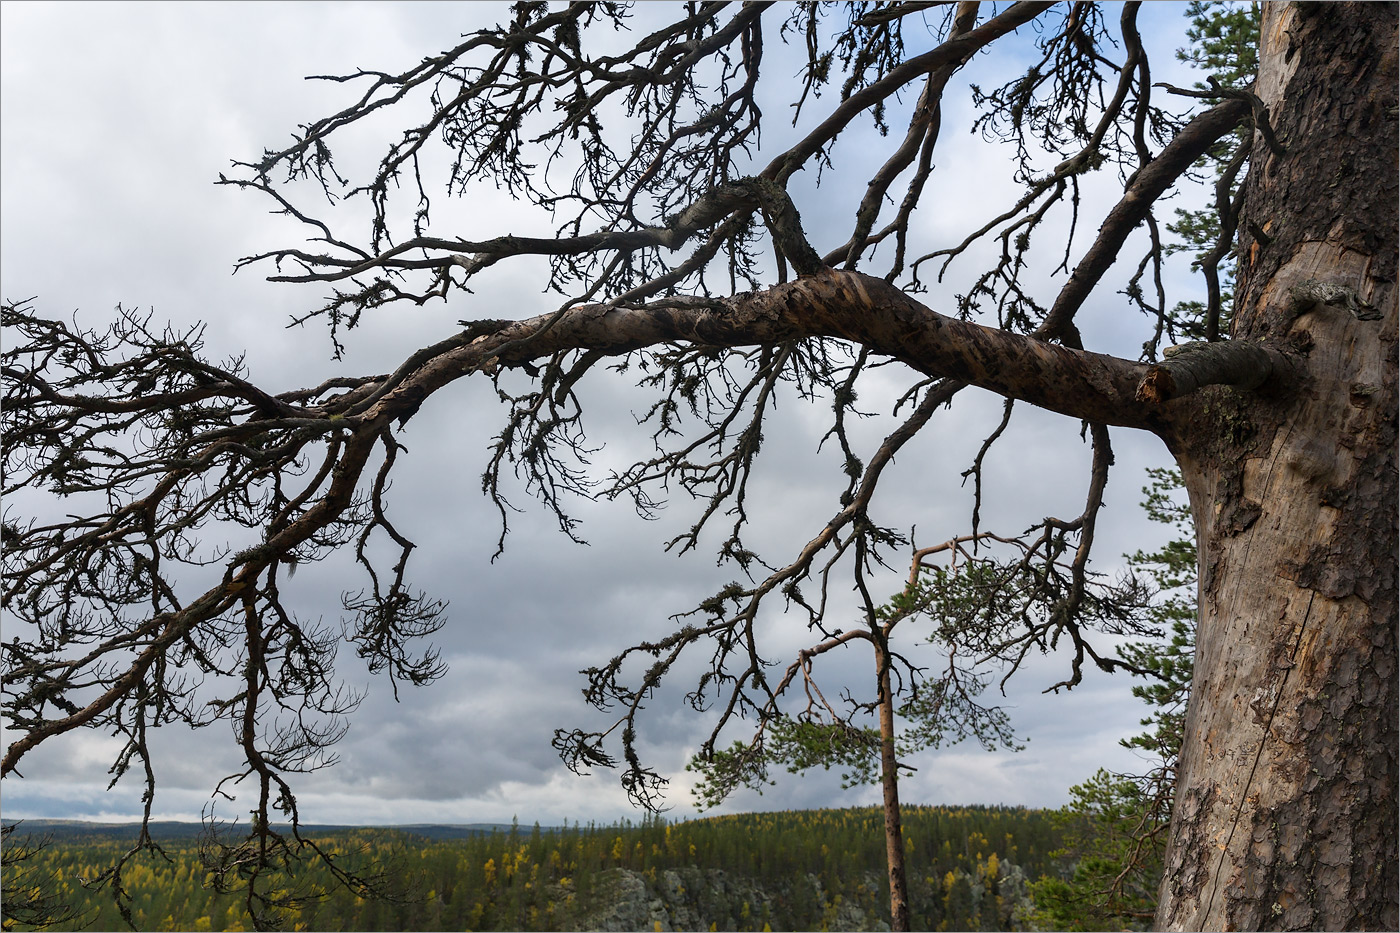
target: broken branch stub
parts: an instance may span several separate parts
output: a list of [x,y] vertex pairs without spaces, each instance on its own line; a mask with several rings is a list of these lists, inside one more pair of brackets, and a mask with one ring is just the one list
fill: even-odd
[[1188,395],[1207,385],[1226,385],[1245,390],[1259,389],[1272,379],[1277,382],[1289,379],[1295,373],[1288,357],[1278,351],[1259,344],[1242,341],[1221,341],[1217,342],[1197,342],[1166,348],[1164,360],[1151,366],[1140,382],[1135,394],[1136,401],[1159,404]]

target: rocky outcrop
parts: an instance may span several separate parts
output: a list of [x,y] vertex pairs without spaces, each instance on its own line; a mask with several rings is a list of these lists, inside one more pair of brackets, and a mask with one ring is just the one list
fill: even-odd
[[[816,922],[801,925],[846,930],[889,930],[887,923],[852,899],[826,893],[816,875],[808,874],[774,891],[719,869],[684,868],[645,873],[619,868],[602,873],[587,894],[580,892],[575,905],[579,929],[603,931],[661,930],[666,931],[761,929],[771,920],[770,927],[782,929],[797,903],[807,907]],[[879,891],[878,878],[871,877],[867,885],[869,892]]]

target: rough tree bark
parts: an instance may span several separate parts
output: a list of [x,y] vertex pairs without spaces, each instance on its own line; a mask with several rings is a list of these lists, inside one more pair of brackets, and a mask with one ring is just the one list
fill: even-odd
[[898,931],[911,929],[902,830],[902,818],[898,788],[898,763],[896,755],[893,693],[891,688],[890,665],[887,649],[876,640],[876,659],[879,688],[879,720],[881,740],[881,772],[883,805],[886,834],[887,871],[890,890],[891,930]]
[[[1200,552],[1198,654],[1157,924],[1167,929],[1396,929],[1397,917],[1397,333],[1396,5],[1390,4],[1267,5],[1255,101],[1238,91],[1190,121],[1154,156],[1140,134],[1125,192],[1033,334],[987,327],[934,313],[893,281],[830,265],[875,243],[865,233],[823,259],[806,239],[783,183],[829,144],[856,115],[929,70],[956,65],[1049,5],[1026,2],[898,67],[842,100],[828,119],[759,175],[705,190],[667,225],[556,239],[442,240],[421,236],[376,255],[331,237],[322,222],[295,215],[326,235],[337,256],[288,249],[255,257],[299,264],[305,272],[273,279],[344,284],[362,273],[436,269],[433,289],[415,296],[382,279],[327,306],[338,315],[404,297],[422,303],[507,256],[563,256],[584,267],[587,257],[657,245],[673,250],[719,224],[689,261],[601,304],[594,287],[556,312],[521,321],[483,321],[411,355],[394,374],[340,380],[273,397],[170,340],[131,338],[143,353],[112,369],[80,338],[8,305],[5,312],[34,344],[6,372],[7,442],[40,450],[19,475],[97,488],[160,476],[110,514],[59,531],[8,527],[6,602],[67,623],[64,596],[103,558],[118,603],[145,606],[138,570],[149,575],[151,609],[117,637],[84,629],[105,642],[83,658],[38,644],[43,663],[16,654],[4,682],[25,725],[0,761],[5,776],[39,743],[82,726],[110,727],[137,737],[126,754],[145,758],[145,706],[130,699],[160,678],[169,653],[244,620],[246,688],[217,707],[241,718],[241,742],[262,794],[254,832],[267,865],[269,793],[296,813],[279,755],[254,747],[260,691],[273,681],[267,646],[302,664],[284,643],[277,583],[299,549],[317,553],[380,529],[402,549],[389,589],[363,602],[357,646],[416,684],[435,677],[433,659],[405,660],[402,643],[432,632],[438,611],[401,585],[410,543],[382,515],[380,492],[399,447],[392,434],[440,387],[477,373],[519,367],[541,381],[536,407],[568,398],[572,384],[602,358],[664,343],[704,348],[797,346],[805,337],[837,337],[941,380],[853,477],[841,508],[788,565],[706,603],[707,622],[637,649],[672,659],[704,637],[746,646],[719,730],[748,689],[766,688],[752,635],[760,601],[809,578],[818,554],[844,533],[849,548],[884,466],[939,406],[967,384],[1093,423],[1095,466],[1084,516],[1076,520],[1076,573],[1082,574],[1111,455],[1105,424],[1148,430],[1164,438],[1181,465],[1195,513]],[[1083,351],[1073,318],[1159,196],[1252,112],[1258,129],[1241,215],[1242,257],[1231,341],[1194,346],[1155,366]],[[227,556],[218,585],[176,601],[154,568],[192,522],[179,496],[226,460],[229,474],[186,509],[225,509],[264,533],[260,544]],[[672,293],[667,286],[707,263],[757,212],[797,280],[722,297]],[[172,414],[161,450],[131,466],[69,461],[62,440],[82,446],[132,415]],[[318,166],[325,135],[381,106],[373,102],[310,128],[294,149],[267,156],[250,178],[225,181],[266,192],[295,214],[267,180],[282,159]],[[746,29],[745,59],[756,79],[762,5],[753,4],[695,47],[682,24],[668,33],[680,62],[715,53]],[[457,50],[568,37],[587,4],[546,15],[522,3],[513,33],[478,33]],[[322,465],[295,499],[228,506],[268,471],[288,470],[318,444]],[[617,678],[627,652],[591,674],[589,695],[628,704],[627,725],[661,675],[651,668],[635,691]],[[597,733],[563,736],[565,760],[609,763]],[[628,793],[646,803],[654,780],[626,743]],[[381,445],[385,456],[363,515],[346,517]],[[404,77],[373,73],[390,86],[427,80],[446,59],[427,59]],[[453,102],[502,97],[491,71]],[[92,677],[95,688],[51,711],[48,698]],[[55,357],[79,374],[54,386],[43,368]],[[668,477],[689,467],[662,458],[639,475]],[[786,366],[787,349],[762,364],[771,382]],[[311,734],[298,745],[318,751],[334,740]],[[888,708],[888,655],[877,656]],[[1127,4],[1124,36],[1137,35]]]
[[1298,384],[1278,399],[1217,387],[1202,389],[1196,425],[1169,437],[1190,491],[1200,542],[1198,650],[1173,825],[1157,920],[1163,929],[1397,929],[1396,521],[1396,6],[1361,4],[1265,4],[1258,93],[1287,152],[1278,155],[1257,139],[1249,178],[1235,338],[1292,350],[1304,364]]

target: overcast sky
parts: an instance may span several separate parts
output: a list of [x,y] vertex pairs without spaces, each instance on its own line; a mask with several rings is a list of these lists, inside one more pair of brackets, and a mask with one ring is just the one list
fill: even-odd
[[[349,89],[301,77],[366,68],[400,71],[508,6],[502,4],[326,3],[8,3],[0,7],[2,83],[0,295],[94,327],[109,319],[116,304],[152,309],[159,319],[206,322],[211,357],[243,353],[255,381],[273,392],[317,383],[330,376],[388,371],[412,349],[451,333],[463,317],[528,317],[557,307],[532,266],[503,267],[471,296],[380,314],[347,337],[344,362],[335,362],[323,327],[285,328],[290,317],[319,305],[320,290],[266,283],[255,269],[230,275],[237,257],[301,239],[253,197],[211,183],[232,159],[251,159],[300,124],[345,106]],[[295,781],[302,818],[314,822],[608,821],[635,815],[611,772],[576,778],[562,767],[549,745],[553,729],[604,722],[581,702],[579,670],[669,629],[668,615],[689,609],[738,574],[703,553],[677,558],[660,547],[699,514],[678,497],[657,522],[642,521],[624,502],[577,503],[588,547],[572,544],[520,489],[505,556],[491,563],[498,522],[477,481],[503,413],[488,385],[478,381],[444,389],[409,423],[391,502],[399,527],[418,543],[412,581],[451,604],[451,620],[437,639],[451,671],[435,685],[393,698],[387,682],[370,680],[348,650],[340,663],[347,680],[369,689],[334,768]],[[1147,710],[1130,696],[1131,679],[1090,670],[1072,694],[1040,694],[1068,673],[1067,657],[1035,658],[1009,685],[1004,704],[1027,748],[1016,754],[962,746],[918,755],[900,793],[910,803],[1056,806],[1100,765],[1128,771],[1138,762],[1116,744]],[[970,494],[958,484],[1001,401],[969,390],[901,454],[874,503],[875,518],[932,543],[968,531]],[[829,409],[788,403],[765,431],[767,453],[751,499],[755,541],[769,560],[786,562],[835,512],[842,478],[831,450],[816,454]],[[1022,411],[988,464],[984,527],[1017,532],[1051,514],[1074,517],[1082,507],[1089,451],[1068,419]],[[985,146],[969,132],[967,80],[1000,85],[1019,63],[998,55],[979,57],[948,92],[940,151],[919,230],[929,244],[954,243],[1017,197],[1006,149]],[[3,782],[6,818],[131,819],[139,813],[141,785],[127,782],[105,791],[115,740],[88,734],[49,743],[24,759],[24,779]],[[222,725],[195,733],[170,729],[157,738],[158,817],[197,820],[216,780],[237,767],[236,749]],[[1112,573],[1126,552],[1160,543],[1164,531],[1144,521],[1139,504],[1146,468],[1168,462],[1159,440],[1115,430],[1116,461],[1096,549],[1099,569]],[[817,198],[805,176],[794,190],[819,252],[845,239],[850,212],[885,141],[862,122],[842,146]],[[712,722],[681,703],[678,683],[651,702],[640,735],[650,762],[670,778],[673,816],[694,815],[685,765]],[[588,387],[590,440],[609,444],[595,459],[600,472],[648,449],[631,416],[649,404],[641,393],[615,378]],[[780,777],[764,795],[737,793],[722,811],[874,804],[877,789],[842,790],[835,773]],[[1135,357],[1147,325],[1119,294],[1124,271],[1093,297],[1080,318],[1089,349]],[[548,229],[494,190],[481,191],[442,214],[445,234],[477,236]],[[1153,80],[1189,83],[1170,55],[1181,40],[1184,3],[1146,4],[1144,34],[1154,42]],[[294,602],[301,614],[337,621],[344,565],[330,562],[298,574]],[[893,423],[888,408],[904,377],[893,374],[861,403],[882,415],[858,426],[866,458]],[[827,684],[864,687],[873,662],[864,648],[853,648],[827,665]],[[770,656],[786,664],[806,635],[797,621],[772,618]],[[924,299],[947,310],[959,283],[951,279]],[[1064,275],[1044,278],[1039,301],[1050,303]],[[1113,195],[1090,191],[1084,209],[1102,211]],[[1092,238],[1097,219],[1075,239],[1076,258]],[[1179,296],[1191,286],[1182,263],[1174,267]],[[974,259],[954,271],[966,279],[981,270]],[[765,67],[784,61],[770,48]]]

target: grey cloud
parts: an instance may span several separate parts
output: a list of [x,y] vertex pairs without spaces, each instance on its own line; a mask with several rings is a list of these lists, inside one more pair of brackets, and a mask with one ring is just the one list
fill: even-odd
[[[495,6],[381,5],[5,5],[3,16],[3,297],[39,296],[38,308],[98,325],[118,302],[154,308],[157,319],[205,320],[214,356],[244,353],[255,379],[275,388],[312,384],[336,372],[386,372],[412,349],[455,329],[458,317],[521,317],[554,308],[537,264],[503,269],[468,297],[371,319],[347,337],[347,362],[335,365],[322,327],[284,328],[291,316],[318,305],[319,291],[264,283],[257,269],[229,275],[236,258],[287,240],[288,228],[253,200],[211,183],[231,158],[246,158],[285,138],[294,125],[343,104],[344,87],[300,80],[303,74],[410,62],[452,41]],[[678,490],[658,523],[640,520],[625,501],[575,503],[587,548],[568,542],[547,513],[517,488],[506,553],[492,564],[499,519],[477,480],[503,412],[490,386],[479,380],[434,397],[400,436],[408,448],[389,498],[395,520],[417,544],[410,581],[450,605],[448,624],[435,639],[453,668],[441,682],[393,701],[387,681],[369,679],[348,647],[339,660],[349,685],[369,690],[332,769],[297,781],[305,818],[323,822],[585,818],[608,820],[631,813],[613,774],[571,777],[548,747],[553,728],[610,721],[583,706],[579,670],[669,628],[668,615],[689,609],[740,572],[714,563],[713,550],[728,524],[717,524],[698,553],[678,558],[660,546],[695,520],[697,506]],[[1125,761],[1115,739],[1134,730],[1139,713],[1126,677],[1090,674],[1070,696],[1044,697],[1037,692],[1065,675],[1062,658],[1036,659],[1012,685],[1013,723],[1032,740],[1021,755],[956,748],[922,755],[904,793],[910,801],[1054,804],[1099,762]],[[787,397],[766,431],[767,450],[751,491],[752,539],[770,560],[785,562],[834,513],[844,480],[834,441],[817,451],[827,413]],[[1002,403],[985,393],[967,392],[899,456],[874,504],[875,519],[929,543],[966,531],[971,492],[958,481]],[[1024,411],[987,465],[984,527],[1018,531],[1049,513],[1078,514],[1089,454],[1065,419]],[[139,786],[124,784],[108,795],[98,745],[81,743],[34,758],[26,781],[5,780],[6,815],[69,816],[138,812]],[[177,729],[162,736],[160,812],[194,818],[229,758],[225,726],[192,735]],[[688,683],[679,674],[649,705],[639,739],[673,783],[677,815],[691,814],[684,763],[708,733],[712,719],[681,705]],[[1106,563],[1161,534],[1143,526],[1137,504],[1142,469],[1165,459],[1157,440],[1120,435],[1099,553]],[[960,157],[976,148],[962,115],[947,114],[937,183],[943,200],[923,238],[960,236],[1007,187],[999,182],[974,198]],[[615,376],[585,386],[589,438],[612,445],[596,458],[601,469],[648,453],[650,433],[633,422],[647,403]],[[740,793],[724,810],[873,803],[875,791],[842,792],[836,772],[780,776],[767,794]],[[293,599],[299,615],[339,625],[341,591],[361,584],[344,556],[298,572]],[[865,189],[859,169],[844,189],[829,181],[807,204],[804,221],[825,240],[845,239],[850,207]],[[442,208],[473,235],[495,234],[511,207],[498,191]],[[895,376],[861,402],[881,417],[852,426],[867,458],[891,423],[889,408],[902,387]],[[778,621],[776,605],[765,628],[771,658],[784,666],[807,636],[797,615]],[[867,685],[869,654],[856,649],[824,662],[830,684]],[[841,580],[833,586],[834,617],[854,618],[855,600]],[[1123,311],[1097,311],[1118,352],[1133,352],[1117,335]],[[895,591],[908,556],[896,553],[881,581]],[[958,288],[950,278],[929,299],[946,309]],[[851,145],[840,151],[842,169],[862,154]]]

